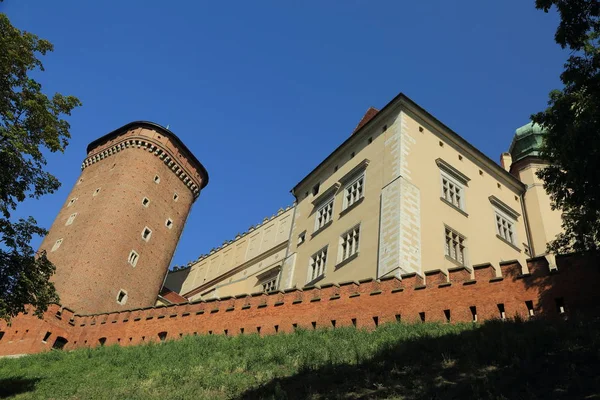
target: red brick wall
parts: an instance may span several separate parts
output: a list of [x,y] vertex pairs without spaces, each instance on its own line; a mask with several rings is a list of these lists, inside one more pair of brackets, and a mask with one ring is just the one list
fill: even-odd
[[[60,296],[62,304],[81,313],[94,313],[153,306],[163,281],[194,199],[193,193],[171,169],[157,156],[143,147],[131,146],[104,158],[86,167],[75,185],[41,245],[41,249],[47,249],[48,258],[58,267],[53,280]],[[132,249],[140,255],[135,269],[128,262],[128,257]],[[128,297],[125,305],[118,304],[116,300],[120,289],[127,291]],[[146,225],[153,231],[148,242],[144,241],[141,235]],[[134,130],[140,135],[157,135],[154,131],[142,128]],[[53,252],[49,251],[58,238],[64,238],[60,248]],[[78,213],[73,223],[68,226],[64,225],[72,213]],[[173,227],[169,230],[165,225],[167,218],[173,219]],[[147,208],[141,204],[144,196],[151,200]],[[157,185],[153,179],[157,174],[161,179]],[[68,206],[71,198],[78,198],[72,205]],[[178,201],[173,201],[175,191],[178,195]],[[94,197],[97,187],[101,191]]]
[[[377,324],[393,322],[399,318],[403,321],[418,321],[423,314],[426,321],[446,321],[444,310],[450,310],[451,322],[473,321],[471,307],[475,307],[478,321],[500,317],[498,305],[503,303],[507,318],[518,315],[528,319],[529,312],[525,302],[532,301],[535,316],[558,317],[556,298],[563,298],[567,316],[580,315],[600,315],[600,274],[597,261],[586,256],[557,257],[559,272],[551,273],[544,258],[531,259],[528,263],[530,274],[522,275],[520,265],[516,262],[501,263],[502,277],[496,277],[491,265],[477,266],[472,274],[461,268],[450,272],[448,277],[439,272],[426,275],[425,283],[419,276],[408,276],[401,280],[395,278],[382,281],[367,280],[270,294],[260,294],[178,305],[85,316],[73,315],[67,310],[63,311],[62,320],[56,320],[55,309],[50,310],[43,321],[35,320],[30,315],[15,317],[12,327],[0,326],[0,331],[6,331],[4,338],[0,340],[0,355],[46,351],[49,345],[41,343],[41,331],[56,329],[69,340],[67,349],[99,345],[99,338],[106,338],[106,344],[132,345],[157,340],[159,332],[167,332],[167,338],[172,339],[191,334],[225,334],[256,333],[259,326],[261,335],[293,331],[294,325],[308,329],[326,327],[352,325],[354,319],[357,327],[373,328]],[[30,334],[21,340],[15,331],[22,332],[29,328]]]

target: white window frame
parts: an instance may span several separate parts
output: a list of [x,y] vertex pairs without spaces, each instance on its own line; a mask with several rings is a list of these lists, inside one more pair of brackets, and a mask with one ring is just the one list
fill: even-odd
[[[144,241],[148,242],[150,240],[153,230],[146,226],[145,227],[142,231],[141,236]],[[144,237],[144,234],[147,229],[149,232],[150,233],[146,236],[148,237]]]
[[[315,213],[315,217],[314,230],[315,232],[327,225],[329,222],[333,221],[334,211],[334,203],[335,197],[331,196],[321,203],[321,205],[317,209]],[[330,206],[331,206],[328,218],[324,221],[320,221],[319,218],[324,210]],[[324,215],[327,216],[327,214]]]
[[[342,211],[352,206],[362,199],[365,195],[366,179],[366,171],[362,171],[362,172],[358,174],[351,180],[345,186],[343,192],[343,204]],[[362,180],[362,186],[360,196],[351,202],[348,198],[348,192],[356,182]]]
[[160,178],[158,174],[153,178],[154,182],[154,183],[159,184],[160,182]]
[[147,208],[149,206],[150,200],[148,197],[143,197],[142,202],[142,206]]
[[[520,214],[515,211],[510,207],[495,196],[491,195],[489,198],[494,210],[494,223],[495,229],[497,236],[507,243],[508,243],[518,249],[519,249],[517,245],[519,238],[517,231],[517,224]],[[505,220],[507,223],[511,224],[512,241],[506,238],[500,231],[498,227],[498,217]]]
[[[277,290],[279,278],[279,273],[278,271],[276,275],[271,275],[267,278],[261,281],[260,284],[262,288],[263,292],[269,292]],[[271,286],[270,290],[268,287]]]
[[[338,256],[338,263],[343,262],[350,258],[359,253],[360,245],[361,228],[361,224],[358,224],[349,229],[342,234],[339,239]],[[351,249],[347,252],[344,251],[344,244],[346,241],[346,236],[354,233],[356,230],[356,238],[350,242]]]
[[52,248],[51,247],[51,252],[58,250],[61,245],[63,241],[63,238],[61,238],[56,240]]
[[[138,254],[135,250],[131,250],[131,251],[128,257],[128,263],[134,267],[135,268],[139,259],[139,252]],[[136,256],[135,257],[132,262],[132,256]]]
[[[313,281],[317,279],[325,276],[327,266],[328,256],[328,246],[324,246],[310,257],[309,262],[307,279],[307,283]],[[317,260],[321,260],[324,258],[323,264],[316,265]],[[314,273],[315,270],[320,271],[319,275]]]
[[74,221],[78,213],[74,213],[70,215],[65,224],[65,226],[67,226],[71,225]]
[[[464,184],[459,181],[445,171],[441,169],[440,172],[440,195],[443,200],[449,204],[465,212],[465,188]],[[444,180],[453,185],[458,191],[457,193],[455,189],[454,197],[458,192],[459,200],[456,205],[451,199],[450,192],[450,187],[448,187],[449,194],[447,199],[444,190]]]
[[[515,219],[508,214],[496,207],[494,207],[494,219],[496,234],[504,240],[514,246],[516,246],[518,242],[518,238],[516,229],[517,223],[516,219]],[[512,237],[510,239],[504,236],[504,232],[501,232],[498,225],[499,223],[499,218],[501,223],[503,219],[508,225],[508,229]]]
[[[455,230],[446,225],[444,227],[444,254],[449,258],[455,262],[459,264],[464,266],[468,265],[467,263],[468,257],[467,238]],[[448,232],[456,236],[460,239],[463,239],[457,243],[462,246],[462,261],[459,259],[457,251],[455,246],[451,247],[449,246],[447,241],[448,237]],[[451,256],[454,252],[455,257]],[[454,238],[450,239],[454,242]],[[454,251],[451,249],[454,248]]]

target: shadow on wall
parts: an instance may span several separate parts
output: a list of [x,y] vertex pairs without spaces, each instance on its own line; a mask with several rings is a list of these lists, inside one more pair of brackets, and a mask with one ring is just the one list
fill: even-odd
[[389,398],[416,399],[456,399],[460,398],[493,399],[547,399],[598,398],[600,394],[600,352],[600,324],[599,320],[583,322],[572,321],[554,322],[532,320],[527,322],[491,320],[475,329],[455,334],[425,337],[398,342],[392,341],[371,358],[362,361],[359,353],[356,364],[343,364],[304,368],[300,373],[289,377],[277,378],[262,386],[245,392],[238,399],[380,399]]
[[7,398],[23,393],[30,392],[34,390],[37,383],[41,379],[10,378],[5,379],[0,379],[0,398]]
[[[561,255],[556,257],[557,269],[551,270],[548,274],[548,261],[543,257],[538,257],[528,262],[529,274],[523,274],[516,268],[511,268],[503,272],[507,279],[522,280],[526,290],[538,291],[539,295],[536,302],[526,302],[530,316],[544,315],[548,316],[581,314],[592,315],[600,315],[600,291],[597,286],[600,281],[600,274],[599,255],[595,253],[584,254],[577,254]],[[581,293],[587,294],[583,297]]]

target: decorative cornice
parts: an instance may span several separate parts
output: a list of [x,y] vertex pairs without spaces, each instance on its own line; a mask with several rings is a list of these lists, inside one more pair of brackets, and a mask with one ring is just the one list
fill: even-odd
[[188,175],[189,171],[187,171],[176,161],[174,156],[166,150],[152,141],[152,140],[146,137],[130,137],[117,143],[110,147],[89,156],[83,162],[81,168],[82,170],[92,165],[124,150],[129,149],[141,149],[150,152],[164,162],[175,174],[190,190],[193,194],[195,199],[199,196],[201,187]]

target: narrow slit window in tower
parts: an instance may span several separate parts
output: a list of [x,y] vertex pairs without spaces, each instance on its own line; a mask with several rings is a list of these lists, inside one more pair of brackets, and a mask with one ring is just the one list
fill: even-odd
[[61,238],[57,240],[56,241],[51,250],[51,252],[53,252],[57,250],[61,245],[63,241],[63,239]]
[[149,207],[148,206],[150,202],[150,200],[146,197],[144,197],[142,201],[142,205],[145,207]]
[[128,263],[135,267],[139,258],[139,254],[134,250],[131,250],[131,251],[128,258]]
[[157,175],[155,175],[154,180],[155,183],[158,184],[160,183],[160,177]]
[[127,301],[128,295],[127,297],[127,292],[122,289],[118,292],[117,299],[117,303],[124,305]]
[[76,217],[77,215],[77,213],[74,213],[70,215],[66,222],[65,226],[71,225]]
[[172,229],[173,225],[173,221],[169,218],[165,221],[165,225],[168,229]]
[[152,230],[146,226],[143,231],[142,233],[142,237],[145,241],[149,241],[152,233]]

